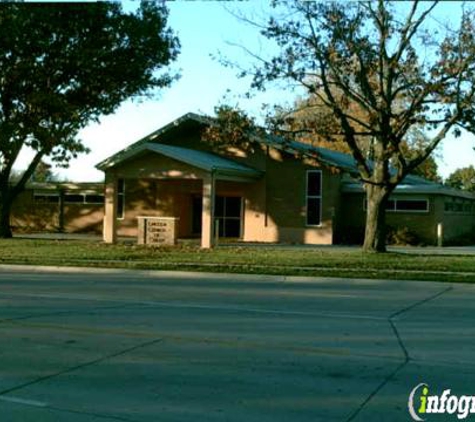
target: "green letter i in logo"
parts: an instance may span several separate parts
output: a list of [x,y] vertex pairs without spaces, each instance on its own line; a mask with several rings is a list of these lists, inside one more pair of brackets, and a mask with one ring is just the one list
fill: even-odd
[[420,398],[420,406],[417,413],[424,414],[426,413],[427,397],[428,393],[428,388],[429,387],[425,386],[422,391],[422,394]]

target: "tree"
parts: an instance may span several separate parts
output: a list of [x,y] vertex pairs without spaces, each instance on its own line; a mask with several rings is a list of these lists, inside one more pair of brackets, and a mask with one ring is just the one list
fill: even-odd
[[[78,131],[101,116],[114,112],[123,101],[134,96],[151,95],[155,89],[168,86],[175,77],[161,70],[175,59],[179,50],[178,40],[167,26],[168,11],[163,3],[143,1],[134,13],[124,13],[119,2],[109,2],[66,4],[34,4],[14,3],[2,4],[0,8],[0,117],[0,237],[11,237],[10,212],[12,203],[45,157],[58,166],[67,166],[70,159],[88,151],[77,137]],[[24,147],[34,150],[34,157],[16,184],[9,183],[11,172],[20,152]]]
[[[391,3],[380,0],[376,2],[337,2],[281,1],[273,1],[273,12],[267,23],[261,25],[261,34],[277,45],[277,52],[272,58],[259,57],[254,67],[242,73],[252,77],[251,89],[265,90],[272,82],[286,81],[299,85],[329,108],[338,122],[333,135],[343,138],[356,162],[360,178],[365,188],[368,203],[363,250],[385,252],[385,206],[391,193],[400,182],[426,159],[449,133],[460,136],[462,128],[473,132],[475,128],[475,28],[473,11],[463,10],[460,25],[456,30],[434,27],[434,21],[428,19],[436,7],[436,2]],[[431,134],[426,145],[415,154],[408,155],[403,146],[407,135],[413,127],[422,128],[426,134]],[[365,137],[371,145],[371,153],[369,157],[359,145],[358,138]]]
[[449,186],[454,188],[471,192],[475,192],[475,169],[473,165],[458,169],[449,175],[445,182]]
[[[335,136],[335,128],[339,128],[339,123],[331,109],[321,102],[314,94],[306,98],[298,98],[290,109],[279,106],[274,107],[267,116],[267,122],[273,133],[286,137],[291,137],[296,140],[316,146],[330,149],[345,153],[352,153],[343,136]],[[420,128],[415,127],[410,129],[401,145],[404,154],[415,159],[431,141]],[[434,157],[437,151],[428,157],[410,173],[438,183],[442,183],[442,179],[438,172],[438,166]],[[355,136],[359,148],[365,156],[371,158],[371,140],[364,136]],[[357,117],[364,119],[364,114]],[[341,127],[336,131],[341,133]],[[351,107],[351,102],[346,107]],[[357,109],[352,112],[357,114]]]
[[30,178],[31,183],[32,182],[45,183],[57,181],[58,177],[52,170],[52,165],[42,160],[41,160],[36,167],[33,173]]
[[[430,144],[431,140],[418,126],[410,128],[404,140],[401,144],[401,148],[404,154],[410,159],[414,159],[421,155],[426,147]],[[411,171],[411,174],[422,177],[428,180],[438,183],[442,183],[442,178],[438,172],[438,166],[435,158],[440,158],[439,152],[436,150],[421,163]]]
[[418,166],[410,173],[417,176],[418,176],[430,181],[437,183],[442,183],[443,181],[438,171],[438,164],[433,156],[429,156]]
[[274,134],[287,138],[291,138],[297,141],[346,153],[350,153],[349,147],[341,136],[333,136],[335,127],[337,127],[339,123],[336,119],[331,109],[324,104],[314,94],[307,97],[298,98],[291,107],[285,107],[277,106],[267,114],[266,119],[267,125]]

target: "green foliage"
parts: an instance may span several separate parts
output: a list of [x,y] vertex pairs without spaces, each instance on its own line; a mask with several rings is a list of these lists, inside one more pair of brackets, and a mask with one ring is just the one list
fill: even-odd
[[[475,25],[474,12],[464,7],[459,27],[434,31],[426,24],[438,2],[412,2],[403,12],[392,2],[325,2],[277,0],[273,2],[274,12],[265,24],[260,22],[261,34],[277,46],[278,53],[272,57],[259,57],[256,66],[243,74],[252,78],[251,89],[264,90],[270,84],[283,81],[300,86],[330,109],[338,123],[334,135],[344,139],[358,165],[359,175],[365,186],[368,197],[368,220],[372,219],[384,205],[385,200],[406,175],[414,171],[449,133],[459,137],[463,128],[475,133]],[[433,133],[424,147],[413,156],[406,155],[403,149],[412,128],[421,128],[427,133]],[[364,249],[369,250],[384,251],[384,243],[379,226],[384,223],[382,219],[366,226],[375,228],[366,231]],[[358,140],[365,137],[369,146],[369,155]],[[397,172],[387,171],[392,165]],[[420,54],[422,43],[424,54]]]
[[388,243],[392,245],[403,246],[420,246],[422,243],[420,239],[416,233],[406,227],[387,227],[386,231],[387,235],[387,239]]
[[[42,160],[39,162],[29,180],[29,182],[44,183],[55,182],[59,182],[59,178],[57,174],[52,171],[52,165]],[[21,179],[25,171],[17,170],[13,170],[10,174],[9,183],[14,184],[18,183]]]
[[0,81],[0,175],[4,177],[11,169],[21,147],[26,146],[60,164],[66,164],[71,158],[87,150],[76,137],[78,130],[102,115],[111,113],[125,100],[133,96],[145,94],[151,90],[169,85],[173,78],[166,73],[161,74],[157,71],[174,60],[178,52],[178,42],[166,25],[167,11],[164,6],[154,2],[143,2],[135,14],[125,14],[118,2],[100,2],[87,4],[43,4],[35,5],[19,3],[3,4],[0,10],[0,66],[2,74]]
[[[408,132],[404,142],[401,145],[401,150],[407,159],[416,159],[419,155],[423,154],[424,149],[429,145],[431,141],[421,128],[417,127],[413,127]],[[411,172],[411,174],[422,177],[428,180],[438,183],[442,183],[442,178],[438,172],[438,166],[435,158],[439,158],[439,152],[436,150],[416,167]]]
[[58,181],[58,177],[52,170],[52,165],[44,161],[40,161],[30,179],[31,182],[44,183],[53,182]]
[[254,138],[263,132],[257,125],[255,119],[247,115],[243,110],[226,105],[215,106],[215,117],[204,131],[202,135],[202,139],[209,144],[213,146],[216,151],[225,151],[230,147],[234,147],[246,151],[252,151],[255,145]]
[[291,107],[287,107],[275,106],[267,115],[267,123],[273,133],[286,137],[290,137],[301,142],[346,153],[352,153],[341,135],[341,130],[339,123],[331,109],[320,101],[316,96],[311,95],[304,98],[298,98]]
[[[161,70],[177,57],[179,46],[178,40],[167,26],[167,10],[164,3],[143,1],[134,13],[124,13],[119,2],[29,4],[25,3],[3,3],[0,8],[0,175],[0,236],[8,236],[8,209],[13,199],[22,189],[44,157],[61,166],[67,166],[70,159],[88,151],[77,137],[78,131],[92,121],[97,121],[100,116],[114,112],[123,101],[134,96],[151,95],[155,89],[168,86],[175,77]],[[23,146],[32,149],[35,154],[28,167],[14,187],[7,187],[11,171]]]
[[438,165],[436,161],[433,156],[430,156],[427,158],[410,173],[412,174],[424,178],[427,180],[432,181],[438,183],[442,183],[442,178],[438,171]]
[[445,181],[445,184],[449,186],[454,188],[471,192],[475,192],[475,169],[473,165],[463,168],[458,169],[453,172],[449,176]]

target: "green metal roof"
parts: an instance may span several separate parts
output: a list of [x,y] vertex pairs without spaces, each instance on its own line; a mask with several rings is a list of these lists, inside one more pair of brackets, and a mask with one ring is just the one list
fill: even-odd
[[165,156],[201,169],[208,172],[214,172],[218,177],[225,178],[231,178],[254,179],[261,177],[263,173],[260,171],[245,165],[209,152],[151,142],[137,144],[135,148],[124,151],[119,155],[117,154],[109,159],[100,163],[97,167],[102,170],[115,166],[129,159],[148,151],[160,154]]
[[[171,154],[179,156],[178,160],[209,171],[212,161],[218,169],[221,163],[222,171],[236,170],[235,165],[245,167],[253,172],[258,171],[224,158],[217,155],[196,150],[188,149],[161,144],[159,142],[180,128],[192,126],[197,127],[203,127],[214,124],[215,120],[213,118],[192,113],[188,113],[159,129],[95,166],[100,170],[104,170],[114,165],[143,150],[145,144],[149,150],[153,150],[152,145],[161,145],[160,149],[164,155]],[[358,175],[359,173],[356,161],[352,155],[291,140],[268,134],[261,136],[255,136],[254,141],[292,153],[296,153],[313,158],[324,165],[338,168],[352,175]],[[409,175],[402,182],[407,185],[439,185],[420,177]],[[368,165],[372,167],[372,162],[368,159]],[[191,159],[195,164],[185,161]],[[224,162],[233,163],[233,165],[224,163]]]

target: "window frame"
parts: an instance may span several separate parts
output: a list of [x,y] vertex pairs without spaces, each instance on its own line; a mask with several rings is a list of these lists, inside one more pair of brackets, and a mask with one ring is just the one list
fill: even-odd
[[[63,200],[65,205],[105,205],[105,198],[104,194],[99,192],[93,191],[81,191],[67,190],[63,192]],[[101,201],[87,201],[87,198],[91,196],[101,197],[104,199]],[[73,196],[82,197],[82,201],[74,201],[68,200],[68,196]]]
[[[218,198],[223,199],[223,215],[217,215],[216,210],[214,216],[215,221],[219,221],[219,227],[223,226],[223,235],[219,237],[228,238],[226,231],[226,221],[238,221],[240,226],[239,229],[239,234],[237,239],[242,239],[243,235],[244,211],[245,202],[243,197],[241,196],[230,195],[226,196],[220,195],[215,195],[215,204]],[[228,206],[227,204],[230,198],[235,199],[235,198],[239,199],[239,205],[240,209],[239,216],[230,216],[227,214]]]
[[[395,202],[395,210],[389,212],[402,213],[429,213],[430,209],[430,205],[429,200],[428,198],[416,198],[404,199],[398,198],[394,200]],[[398,203],[401,202],[425,202],[426,206],[425,209],[415,209],[411,210],[403,209],[398,209]]]
[[[34,203],[43,205],[46,204],[59,204],[60,202],[60,196],[59,192],[49,192],[45,193],[41,192],[33,192],[33,201]],[[57,200],[53,201],[40,200],[40,198],[54,198]]]
[[[306,171],[305,197],[305,223],[306,227],[322,227],[323,198],[323,174],[322,170],[316,170],[312,169]],[[309,223],[309,199],[315,199],[319,200],[319,223],[317,224]],[[320,178],[319,195],[309,195],[309,177],[311,173],[320,173]]]
[[[428,197],[405,198],[395,197],[391,197],[388,199],[388,203],[392,202],[394,205],[391,209],[386,208],[386,213],[412,213],[421,214],[430,212],[430,201]],[[404,210],[398,209],[398,201],[406,202],[406,201],[410,202],[423,201],[426,203],[426,208],[423,210]],[[367,199],[364,195],[363,202],[363,210],[366,211],[367,209]]]

